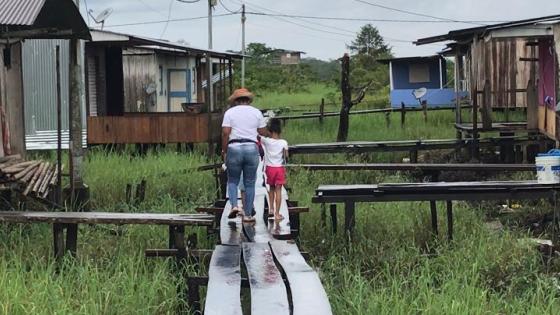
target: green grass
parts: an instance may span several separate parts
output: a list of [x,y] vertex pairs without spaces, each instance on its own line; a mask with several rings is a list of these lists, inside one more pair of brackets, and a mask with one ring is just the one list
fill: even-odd
[[[434,239],[431,235],[427,203],[398,203],[362,204],[357,206],[357,223],[355,239],[349,244],[340,232],[334,236],[330,231],[330,223],[321,227],[321,207],[309,202],[318,184],[369,183],[418,180],[408,174],[369,171],[355,172],[311,172],[295,170],[289,172],[289,184],[293,190],[291,198],[312,209],[302,217],[301,249],[309,252],[325,286],[335,314],[555,314],[560,306],[557,275],[560,270],[557,261],[547,266],[533,246],[520,240],[534,235],[521,228],[506,225],[504,231],[493,231],[485,227],[485,221],[499,219],[505,223],[527,213],[544,213],[550,208],[546,203],[524,204],[517,215],[496,217],[498,203],[456,203],[455,208],[455,241],[447,243],[444,234]],[[167,230],[161,227],[133,226],[118,228],[111,226],[81,226],[79,236],[78,259],[68,259],[58,273],[52,258],[51,233],[48,225],[0,225],[0,314],[173,314],[181,302],[176,297],[176,287],[181,281],[171,272],[169,260],[143,258],[143,249],[166,247]],[[106,153],[95,150],[86,159],[84,176],[91,189],[91,208],[110,211],[192,212],[194,207],[212,201],[216,195],[213,176],[208,172],[196,172],[193,168],[207,162],[200,150],[190,154],[178,154],[169,150],[139,158],[126,153]],[[351,116],[349,140],[378,140],[454,138],[453,112],[430,112],[427,125],[419,113],[407,114],[407,125],[401,129],[399,115],[392,113],[388,127],[384,115]],[[322,126],[317,120],[289,121],[285,127],[285,137],[292,143],[334,141],[338,126],[336,118],[327,118]],[[315,162],[399,161],[404,154],[341,155],[295,156],[294,161]],[[125,186],[143,180],[148,182],[146,201],[136,206],[125,204]],[[259,98],[259,106],[266,102],[272,106],[297,100],[296,96],[273,95]],[[207,238],[205,231],[196,229],[200,248],[212,248],[217,240],[213,237]],[[439,230],[442,234],[446,226],[444,212],[440,210]],[[320,94],[299,97],[299,101],[316,99]],[[339,222],[343,211],[339,208]]]

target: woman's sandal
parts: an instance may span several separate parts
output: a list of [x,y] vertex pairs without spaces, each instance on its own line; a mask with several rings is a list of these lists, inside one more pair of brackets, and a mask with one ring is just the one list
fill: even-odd
[[278,217],[274,216],[274,220],[278,221],[282,221],[284,219],[283,215],[279,214]]
[[240,213],[240,209],[237,207],[236,207],[232,208],[232,209],[228,215],[228,218],[231,219],[235,219]]

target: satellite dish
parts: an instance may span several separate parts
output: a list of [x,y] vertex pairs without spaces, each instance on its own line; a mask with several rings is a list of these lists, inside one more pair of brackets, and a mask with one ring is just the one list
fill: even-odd
[[421,88],[417,89],[414,89],[412,93],[417,100],[419,100],[427,94],[427,89],[425,88]]
[[146,86],[145,91],[147,95],[151,95],[156,92],[157,88],[155,83],[151,83]]
[[101,29],[103,29],[104,24],[107,18],[112,14],[113,10],[112,8],[107,8],[105,9],[95,17],[93,15],[93,10],[89,10],[88,13],[97,24],[101,24]]

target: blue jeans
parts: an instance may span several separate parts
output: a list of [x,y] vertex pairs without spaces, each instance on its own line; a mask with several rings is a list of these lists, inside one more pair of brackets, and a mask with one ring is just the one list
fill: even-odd
[[238,206],[238,188],[241,176],[243,173],[243,183],[245,187],[245,200],[244,211],[246,216],[251,216],[252,214],[255,195],[255,188],[256,176],[259,163],[259,153],[256,144],[252,143],[245,143],[228,146],[226,163],[228,179],[228,192],[229,198],[232,208]]

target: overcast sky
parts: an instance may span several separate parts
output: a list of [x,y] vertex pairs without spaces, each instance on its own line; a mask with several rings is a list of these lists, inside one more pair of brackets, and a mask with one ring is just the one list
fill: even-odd
[[[113,8],[113,12],[106,22],[106,30],[128,33],[173,41],[183,40],[193,46],[208,48],[207,19],[120,26],[111,25],[138,23],[207,16],[207,0],[191,4],[170,0],[80,0],[82,13],[85,17],[86,4],[96,17],[104,8]],[[335,59],[347,51],[346,46],[355,37],[355,33],[367,22],[277,18],[267,16],[247,15],[246,42],[262,42],[271,47],[305,51],[307,56],[323,59]],[[560,0],[424,0],[420,1],[400,0],[364,0],[369,2],[418,13],[456,20],[481,21],[498,21],[522,19],[556,14],[560,14]],[[432,19],[389,10],[368,5],[355,0],[221,0],[224,6],[218,4],[214,11],[216,15],[228,13],[224,7],[237,12],[242,1],[246,4],[248,12],[260,12],[296,15],[374,19],[417,20],[434,20]],[[415,46],[411,43],[403,42],[446,33],[450,30],[472,27],[477,25],[460,23],[405,23],[371,22],[378,29],[392,47],[395,56],[430,55],[444,47],[439,45]],[[214,50],[241,50],[241,27],[239,15],[214,17]],[[96,25],[90,17],[90,27]]]

